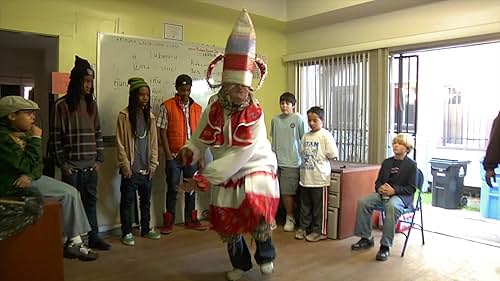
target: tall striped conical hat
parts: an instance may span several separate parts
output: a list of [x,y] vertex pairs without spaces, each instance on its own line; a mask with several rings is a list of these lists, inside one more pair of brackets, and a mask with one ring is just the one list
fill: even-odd
[[216,63],[224,58],[223,66],[222,83],[229,83],[245,85],[252,88],[252,84],[254,65],[257,65],[261,73],[259,82],[256,89],[261,87],[267,72],[267,67],[263,61],[256,57],[256,36],[252,21],[245,8],[243,9],[228,39],[225,50],[225,54],[219,54],[209,65],[206,79],[211,87],[219,87],[221,84],[212,85],[209,81],[212,71],[215,67]]

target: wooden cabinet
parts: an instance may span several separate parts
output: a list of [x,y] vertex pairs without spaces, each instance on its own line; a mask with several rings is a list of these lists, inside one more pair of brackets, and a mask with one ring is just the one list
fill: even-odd
[[331,163],[332,168],[331,181],[328,199],[328,237],[332,239],[342,239],[353,236],[356,217],[356,208],[358,199],[374,192],[374,184],[377,177],[380,165],[374,165],[333,161]]
[[11,281],[24,281],[28,280],[33,281],[60,281],[64,280],[63,256],[62,231],[61,224],[60,203],[55,199],[49,199],[45,198],[42,217],[34,224],[21,232],[5,240],[0,240],[0,280]]

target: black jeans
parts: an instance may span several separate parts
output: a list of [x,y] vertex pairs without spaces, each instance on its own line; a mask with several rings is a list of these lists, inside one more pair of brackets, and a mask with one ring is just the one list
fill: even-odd
[[68,176],[63,174],[62,177],[62,181],[67,183],[75,187],[80,193],[81,198],[87,217],[89,223],[91,227],[91,231],[88,233],[89,239],[94,241],[98,239],[98,229],[96,204],[97,200],[97,193],[98,175],[97,171],[92,168],[88,168],[84,169],[73,169],[73,174]]
[[[176,160],[166,160],[166,180],[167,184],[166,203],[166,210],[171,213],[175,216],[176,209],[177,187],[180,181],[181,174],[181,170],[184,178],[192,178],[194,174],[198,169],[197,164],[188,166],[183,166],[179,164]],[[195,192],[184,192],[185,206],[184,210],[185,214],[184,222],[190,222],[192,212],[195,208]]]
[[[252,267],[252,263],[250,253],[244,238],[241,236],[236,242],[227,244],[227,248],[231,263],[234,268],[240,269],[244,271],[249,271]],[[256,241],[256,251],[254,257],[258,265],[270,262],[274,260],[276,256],[276,252],[273,244],[271,238],[263,242]]]
[[136,191],[138,191],[140,204],[140,213],[141,235],[144,235],[148,233],[150,229],[150,204],[152,183],[148,175],[141,175],[134,172],[130,178],[125,178],[122,176],[120,189],[121,193],[120,206],[120,215],[122,236],[132,232],[132,222],[131,213],[133,204],[136,197],[135,196]]

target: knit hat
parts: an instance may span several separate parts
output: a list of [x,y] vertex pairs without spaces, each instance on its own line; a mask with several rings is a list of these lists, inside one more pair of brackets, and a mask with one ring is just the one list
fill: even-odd
[[256,36],[252,21],[245,8],[243,9],[238,20],[235,24],[226,44],[225,54],[220,54],[209,64],[206,79],[211,88],[219,87],[222,84],[212,85],[209,81],[211,74],[217,62],[224,58],[223,66],[222,83],[230,83],[244,85],[252,88],[254,64],[256,63],[261,73],[260,80],[256,88],[257,89],[261,87],[267,73],[267,67],[263,61],[256,57]]
[[142,87],[147,87],[149,90],[149,85],[147,84],[143,78],[137,77],[133,77],[128,79],[128,84],[130,85],[130,89],[129,92],[131,93],[136,90]]
[[73,68],[71,71],[70,75],[70,79],[81,79],[86,75],[94,77],[94,72],[90,65],[88,61],[79,57],[79,56],[75,55],[75,63]]
[[180,74],[176,79],[175,86],[177,88],[186,85],[188,85],[192,86],[192,78],[188,75],[184,74]]
[[0,118],[8,115],[8,114],[22,110],[39,110],[39,108],[38,104],[33,101],[22,98],[24,97],[18,96],[7,96],[0,99]]

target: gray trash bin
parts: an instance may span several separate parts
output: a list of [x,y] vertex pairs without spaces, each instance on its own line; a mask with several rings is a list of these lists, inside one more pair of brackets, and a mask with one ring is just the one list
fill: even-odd
[[441,207],[447,209],[458,209],[465,206],[467,203],[467,198],[463,196],[464,178],[467,171],[467,165],[471,161],[462,161],[447,159],[433,158],[430,160],[431,168],[431,173],[433,177],[432,190],[432,206]]

